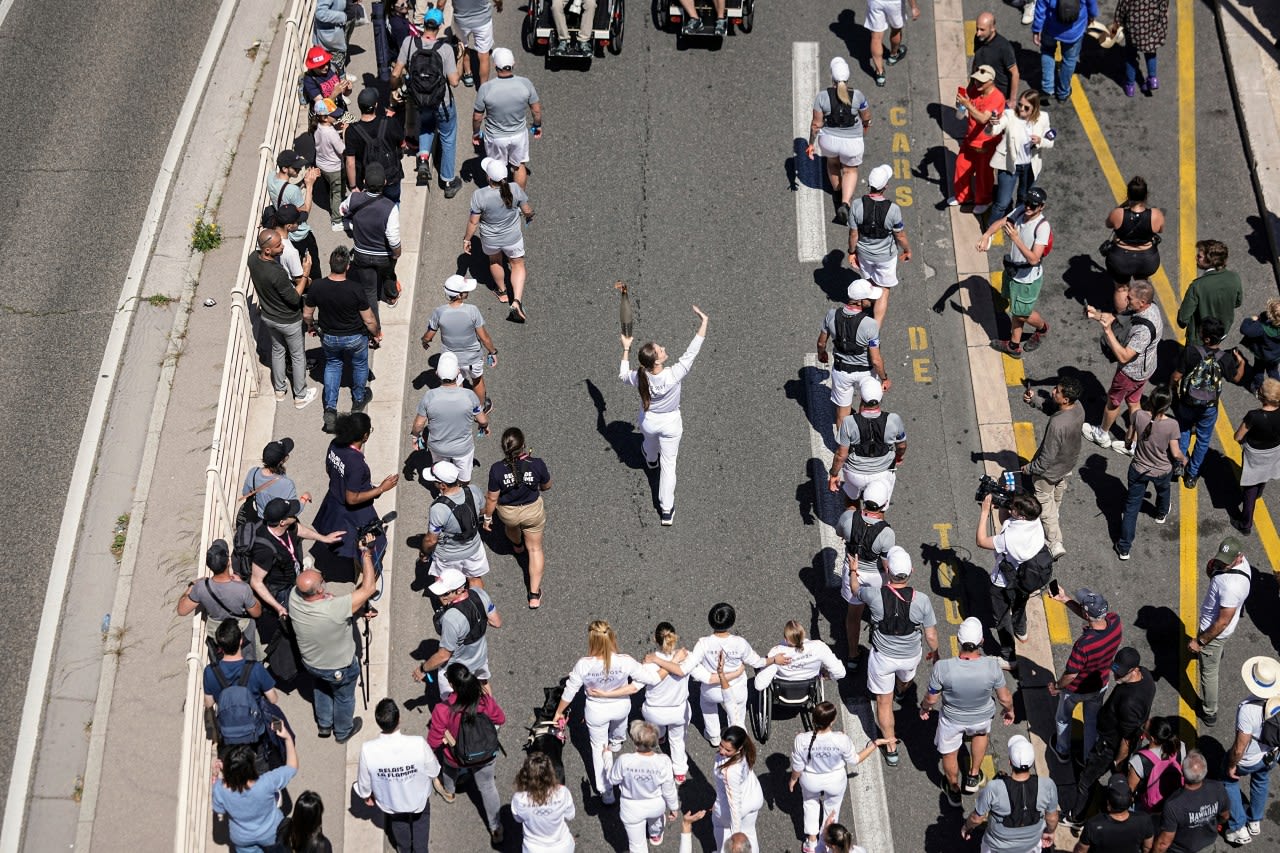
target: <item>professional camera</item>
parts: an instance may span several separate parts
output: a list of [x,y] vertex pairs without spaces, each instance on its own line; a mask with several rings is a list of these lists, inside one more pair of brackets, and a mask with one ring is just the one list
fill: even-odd
[[386,528],[397,518],[397,511],[392,511],[383,516],[372,520],[358,528],[356,532],[357,541],[361,541],[367,536],[371,534],[377,539],[386,535]]
[[1009,489],[999,480],[989,475],[984,474],[980,478],[974,500],[980,503],[990,494],[994,506],[1001,509],[1008,509],[1015,492]]

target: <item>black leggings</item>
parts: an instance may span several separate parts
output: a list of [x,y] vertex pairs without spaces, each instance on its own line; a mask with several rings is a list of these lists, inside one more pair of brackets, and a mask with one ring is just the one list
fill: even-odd
[[1243,487],[1242,524],[1247,528],[1251,528],[1252,526],[1256,502],[1263,492],[1265,488],[1265,483],[1257,484]]
[[1119,285],[1126,285],[1133,279],[1148,279],[1161,267],[1158,247],[1153,247],[1139,251],[1130,251],[1117,247],[1108,253],[1106,260],[1106,268],[1115,283]]

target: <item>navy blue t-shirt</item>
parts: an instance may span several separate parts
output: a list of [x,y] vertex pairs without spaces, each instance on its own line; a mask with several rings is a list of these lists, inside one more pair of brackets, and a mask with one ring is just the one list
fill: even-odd
[[371,473],[362,451],[333,442],[329,446],[326,458],[326,470],[330,478],[329,495],[334,501],[353,510],[371,505],[372,500],[364,503],[347,505],[346,492],[364,492],[372,490]]
[[247,686],[253,694],[260,696],[275,688],[276,684],[272,676],[260,662],[239,660],[230,662],[226,660],[206,665],[203,676],[203,691],[217,702],[223,689],[213,671],[213,666],[219,666],[228,685],[236,684],[241,676],[244,665],[248,663],[254,667]]
[[531,457],[519,461],[520,475],[519,479],[506,460],[494,463],[490,468],[488,480],[488,492],[499,492],[498,503],[504,506],[522,506],[530,504],[537,500],[540,494],[540,486],[550,481],[550,474],[543,460]]

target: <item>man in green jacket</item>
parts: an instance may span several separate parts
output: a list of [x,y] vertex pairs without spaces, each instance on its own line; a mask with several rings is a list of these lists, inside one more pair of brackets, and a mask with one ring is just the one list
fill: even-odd
[[1202,240],[1197,243],[1196,265],[1202,274],[1191,282],[1185,293],[1176,317],[1178,326],[1187,330],[1185,339],[1198,342],[1201,338],[1199,323],[1208,317],[1218,317],[1227,329],[1234,328],[1234,312],[1242,303],[1242,283],[1236,272],[1226,269],[1228,250],[1226,245],[1216,240]]

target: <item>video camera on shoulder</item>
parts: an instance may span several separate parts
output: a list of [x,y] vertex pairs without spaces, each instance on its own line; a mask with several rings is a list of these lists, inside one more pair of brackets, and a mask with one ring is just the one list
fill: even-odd
[[980,478],[975,495],[975,501],[981,503],[989,494],[992,498],[992,503],[995,507],[1006,510],[1010,508],[1013,497],[1018,493],[1016,477],[1016,472],[1006,471],[999,480],[985,473]]
[[382,517],[376,518],[370,521],[357,529],[356,534],[357,541],[361,541],[371,534],[376,538],[384,537],[387,532],[387,527],[397,518],[397,512],[393,510]]

